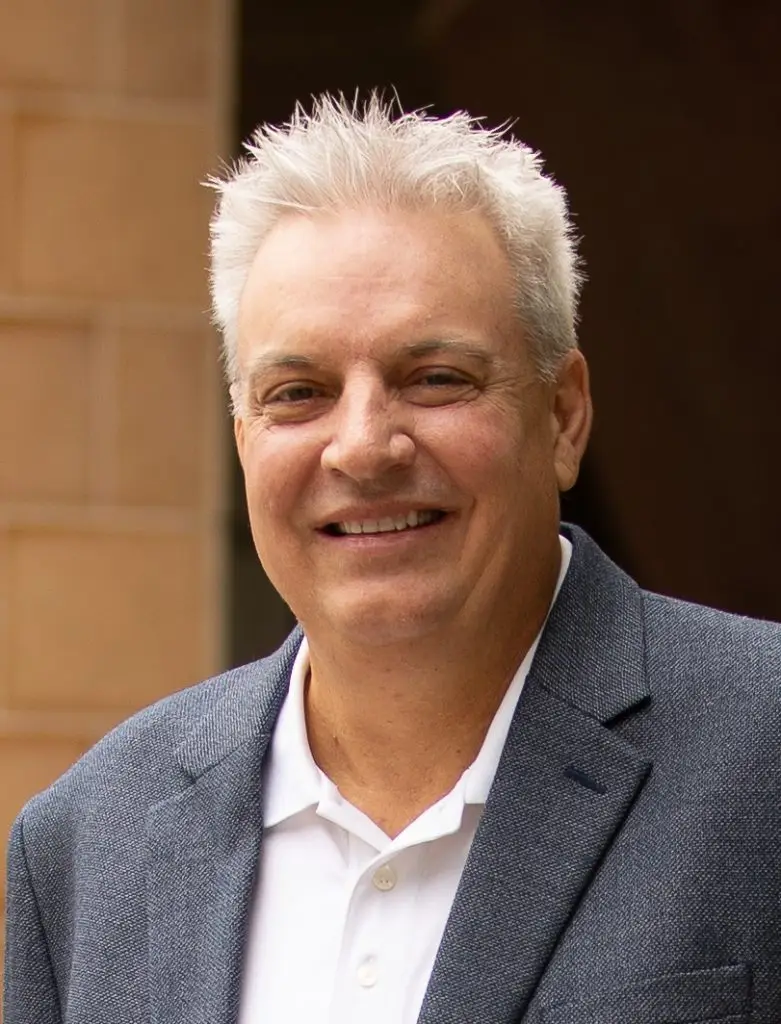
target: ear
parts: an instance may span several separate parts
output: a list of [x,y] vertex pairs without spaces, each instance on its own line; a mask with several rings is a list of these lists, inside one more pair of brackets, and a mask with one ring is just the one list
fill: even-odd
[[554,467],[559,490],[568,491],[576,482],[581,461],[590,435],[593,413],[590,391],[588,366],[582,353],[577,349],[569,352],[560,366],[553,392],[552,414]]

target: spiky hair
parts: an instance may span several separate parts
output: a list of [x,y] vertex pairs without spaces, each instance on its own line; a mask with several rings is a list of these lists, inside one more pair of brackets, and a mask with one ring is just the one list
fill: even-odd
[[298,105],[290,121],[282,126],[261,125],[245,145],[246,155],[223,177],[209,180],[219,195],[211,226],[211,283],[214,319],[222,334],[226,375],[232,384],[237,378],[237,324],[240,300],[256,253],[271,228],[286,214],[352,209],[358,207],[477,211],[492,225],[504,247],[514,276],[517,314],[524,327],[542,377],[551,378],[565,352],[576,346],[577,303],[582,279],[565,191],[543,171],[540,155],[508,134],[507,128],[489,129],[463,111],[439,119],[424,112],[403,113],[374,93],[363,105],[326,94],[317,99],[310,114]]

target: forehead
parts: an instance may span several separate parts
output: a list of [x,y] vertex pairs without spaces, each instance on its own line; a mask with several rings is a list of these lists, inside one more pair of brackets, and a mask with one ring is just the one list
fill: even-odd
[[352,210],[331,214],[285,216],[263,241],[253,262],[240,305],[239,318],[240,357],[244,346],[334,334],[344,342],[360,336],[377,339],[401,335],[405,341],[423,340],[422,334],[441,331],[460,336],[505,331],[513,319],[513,285],[508,260],[493,230],[481,216],[469,212]]

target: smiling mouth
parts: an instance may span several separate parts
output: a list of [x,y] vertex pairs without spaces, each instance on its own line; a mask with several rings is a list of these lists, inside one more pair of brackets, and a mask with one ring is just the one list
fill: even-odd
[[427,509],[425,510],[414,510],[404,515],[380,518],[380,519],[330,523],[322,531],[331,536],[341,536],[401,532],[425,527],[441,521],[446,514],[443,510]]

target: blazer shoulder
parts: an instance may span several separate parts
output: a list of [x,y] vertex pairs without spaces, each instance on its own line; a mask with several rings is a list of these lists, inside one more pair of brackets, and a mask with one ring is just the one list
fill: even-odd
[[644,591],[647,662],[652,672],[669,674],[695,681],[699,680],[708,686],[742,691],[781,706],[781,624],[737,615]]
[[70,823],[81,830],[79,825],[94,816],[120,827],[144,815],[151,805],[184,790],[192,780],[180,763],[177,752],[199,726],[226,706],[246,700],[247,691],[263,693],[278,655],[230,670],[166,697],[128,718],[103,737],[50,786],[30,800],[19,814],[19,820],[24,819],[26,834],[46,831],[56,822],[58,828],[67,830]]

